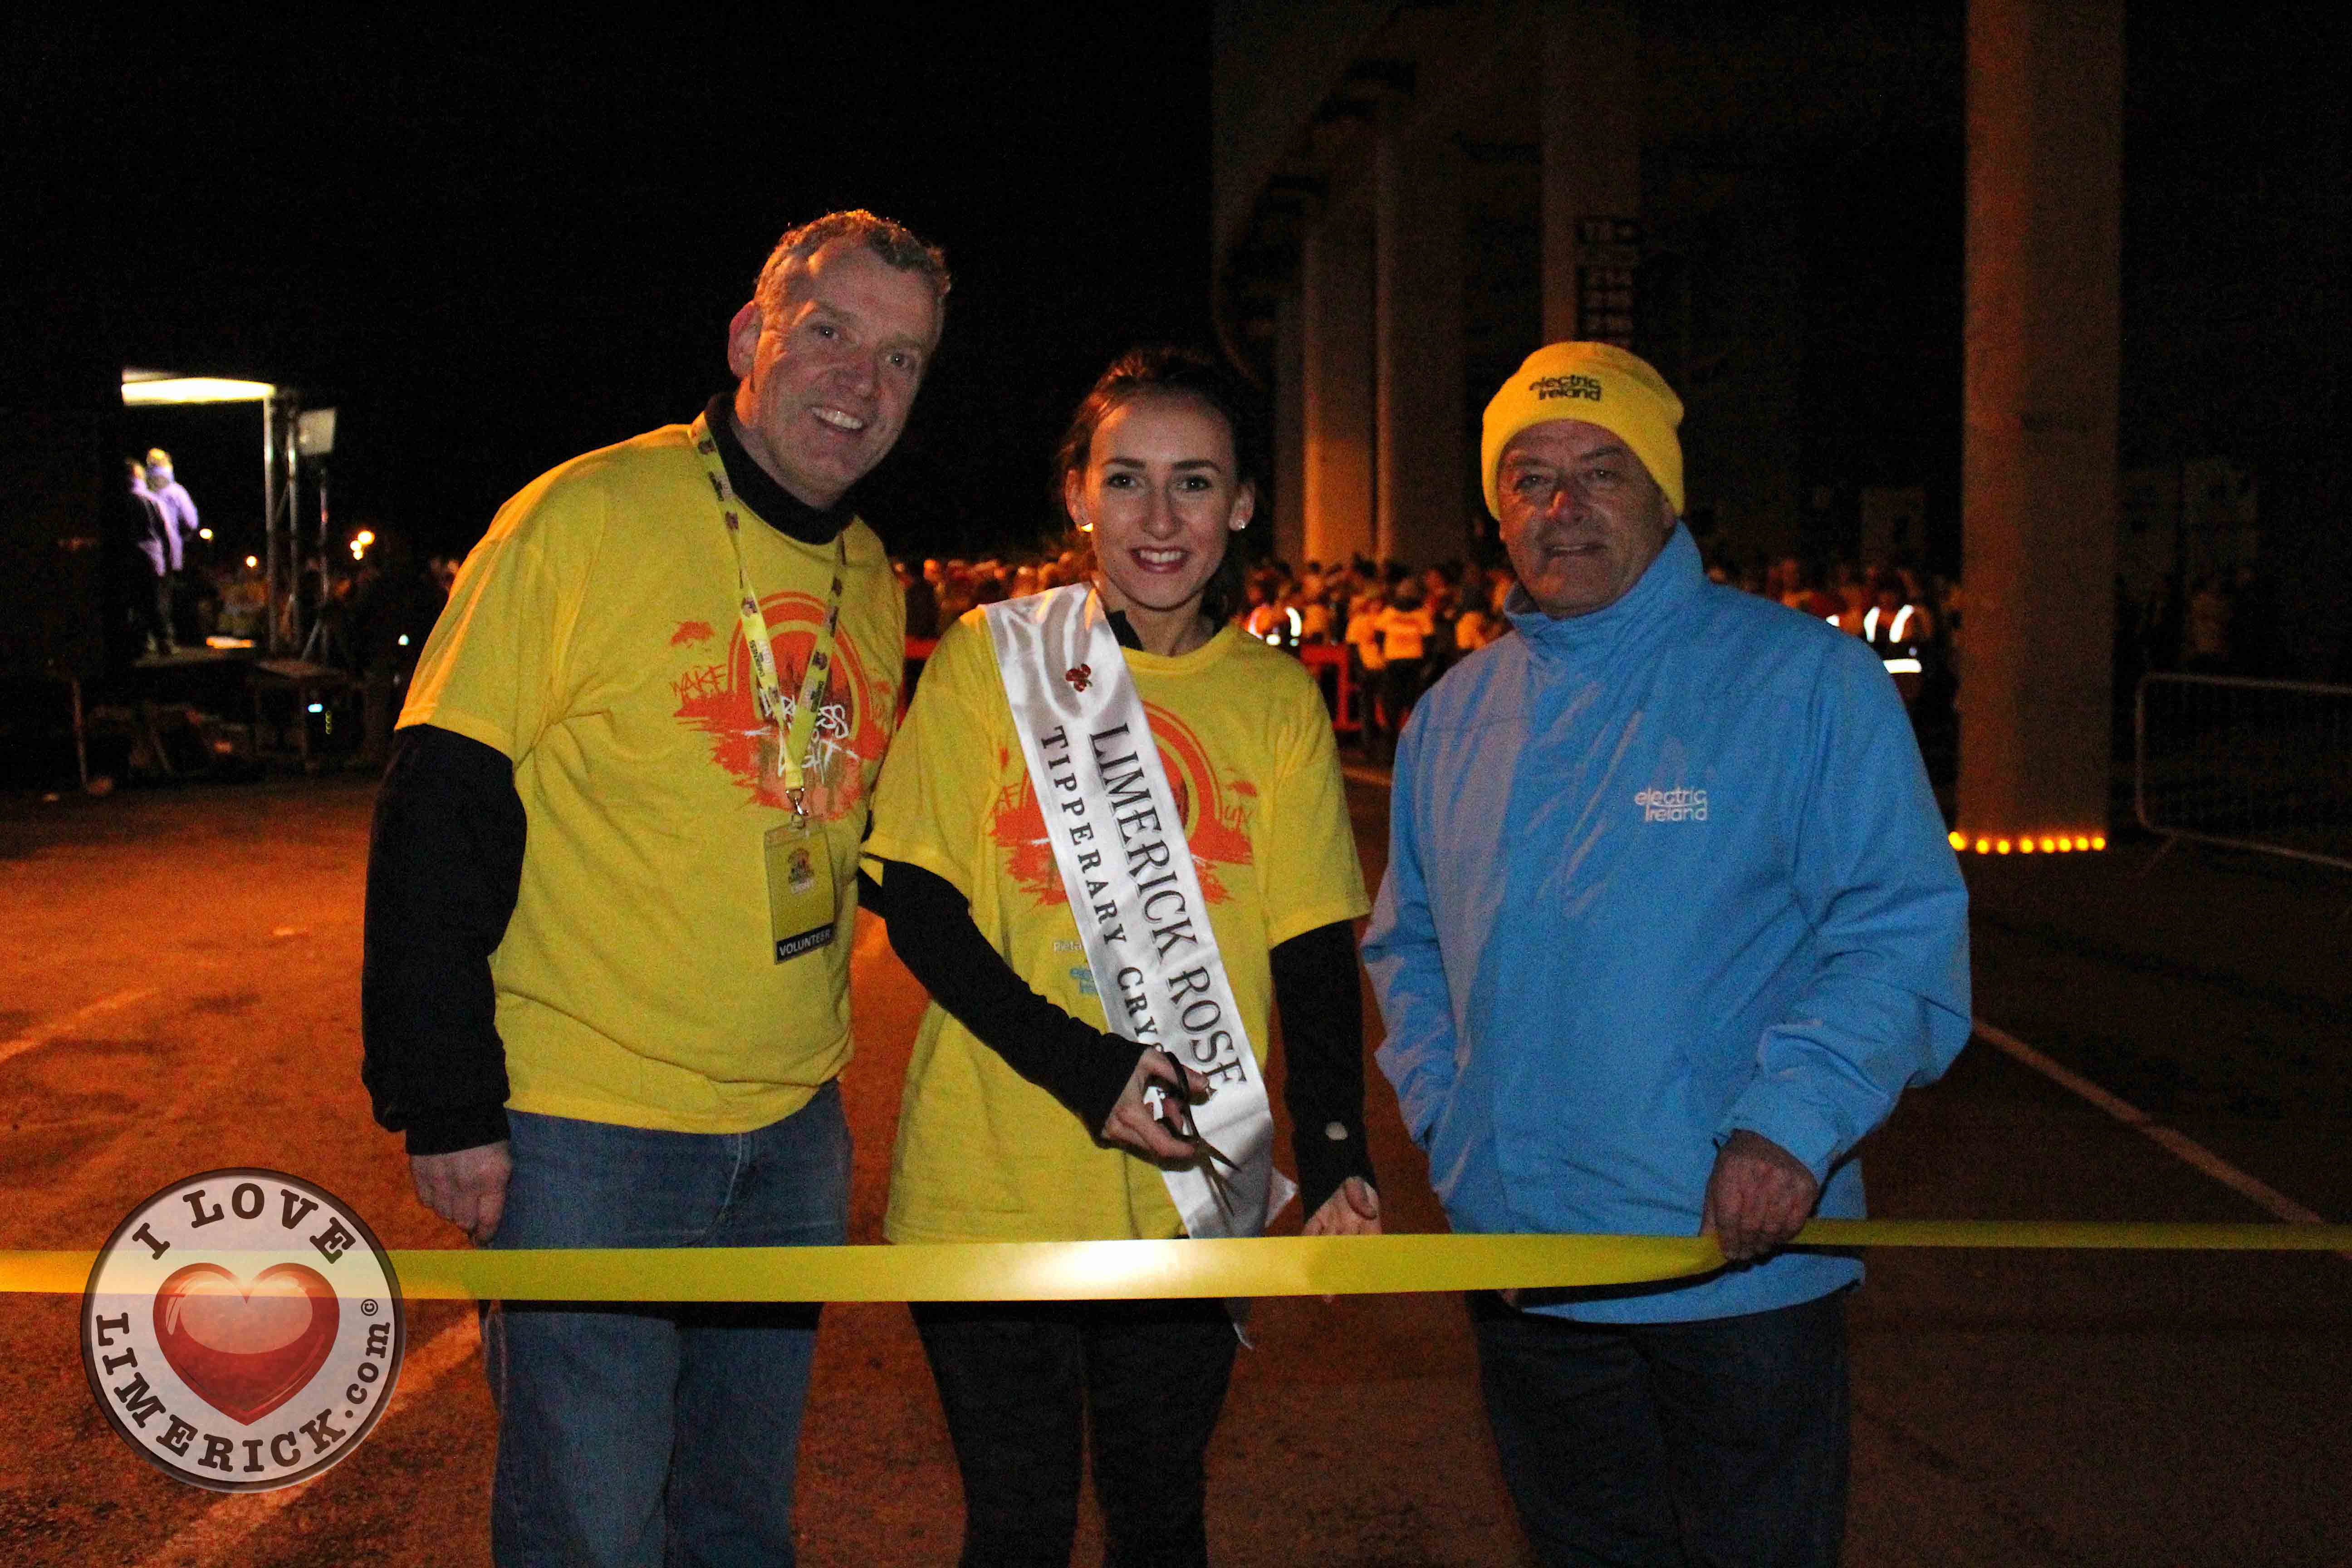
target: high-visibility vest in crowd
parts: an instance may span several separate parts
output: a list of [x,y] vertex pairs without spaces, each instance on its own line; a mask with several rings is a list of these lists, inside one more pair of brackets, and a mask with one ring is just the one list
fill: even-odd
[[1302,616],[1295,607],[1268,605],[1253,614],[1248,629],[1269,646],[1295,652],[1302,643]]
[[1862,635],[1864,640],[1878,653],[1890,674],[1919,676],[1923,673],[1922,650],[1925,618],[1913,605],[1906,604],[1889,613],[1874,605],[1864,615]]

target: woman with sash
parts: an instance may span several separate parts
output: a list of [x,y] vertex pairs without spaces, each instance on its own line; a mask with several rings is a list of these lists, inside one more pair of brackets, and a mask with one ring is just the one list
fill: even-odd
[[[1363,1132],[1361,1015],[1352,921],[1368,910],[1328,718],[1304,667],[1228,623],[1241,598],[1236,537],[1252,518],[1255,492],[1241,467],[1239,404],[1213,362],[1180,350],[1137,350],[1112,365],[1080,405],[1059,454],[1062,500],[1093,554],[1087,581],[973,611],[939,643],[879,784],[867,854],[895,949],[931,994],[905,1083],[886,1232],[896,1242],[1055,1241],[1257,1235],[1292,1194],[1272,1160],[1273,1128],[1263,1071],[1271,1004],[1285,1024],[1284,1085],[1307,1235],[1376,1234],[1380,1212]],[[965,1564],[1068,1563],[1087,1447],[1112,1564],[1204,1564],[1204,1454],[1230,1378],[1237,1330],[1222,1301],[1176,1300],[918,1304],[914,1310],[958,1457],[966,1499]]]

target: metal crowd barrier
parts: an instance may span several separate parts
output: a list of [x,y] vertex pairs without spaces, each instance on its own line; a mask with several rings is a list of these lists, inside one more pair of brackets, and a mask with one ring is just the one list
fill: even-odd
[[2135,806],[2141,826],[2168,840],[2219,844],[2352,870],[2352,687],[2163,672],[2142,677],[2135,699]]

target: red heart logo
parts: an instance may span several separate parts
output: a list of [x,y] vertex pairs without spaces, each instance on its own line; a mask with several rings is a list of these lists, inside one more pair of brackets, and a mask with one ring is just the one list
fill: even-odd
[[208,1262],[182,1268],[167,1279],[154,1298],[154,1321],[159,1344],[168,1363],[192,1391],[218,1412],[250,1426],[299,1393],[324,1363],[335,1342],[341,1310],[333,1289],[316,1271],[299,1264],[278,1264],[263,1270],[247,1290],[226,1269]]

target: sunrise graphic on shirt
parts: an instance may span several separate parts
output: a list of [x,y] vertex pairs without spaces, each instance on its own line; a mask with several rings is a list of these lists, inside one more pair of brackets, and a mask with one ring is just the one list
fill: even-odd
[[[1250,781],[1223,781],[1196,735],[1183,721],[1158,705],[1146,702],[1145,713],[1158,746],[1160,763],[1180,812],[1203,898],[1212,904],[1226,903],[1231,897],[1214,867],[1248,867],[1253,860],[1247,826],[1257,791]],[[1019,781],[1001,790],[991,815],[990,837],[1005,852],[1007,873],[1040,905],[1066,904],[1066,895],[1034,790],[1016,753],[1000,752],[999,772],[1019,770]]]
[[[859,651],[844,626],[819,706],[805,805],[814,819],[835,821],[861,805],[886,744],[886,724],[896,696],[891,687],[870,684]],[[770,731],[759,716],[749,648],[739,620],[730,629],[725,662],[690,667],[676,679],[678,720],[709,737],[711,762],[728,773],[762,805],[789,810],[782,776],[761,770],[762,733]],[[763,600],[762,608],[787,708],[796,700],[824,613],[824,601],[804,594],[783,594]],[[690,641],[682,626],[672,646]],[[688,625],[709,635],[700,622]]]

